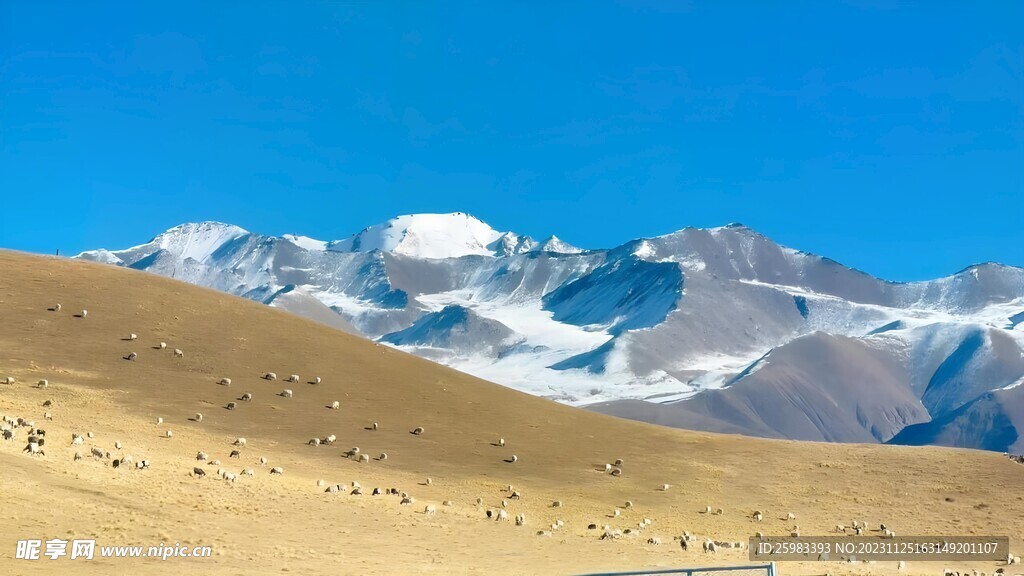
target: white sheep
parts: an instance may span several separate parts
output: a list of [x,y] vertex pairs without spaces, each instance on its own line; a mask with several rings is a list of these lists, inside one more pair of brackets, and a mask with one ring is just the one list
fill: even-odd
[[72,443],[71,445],[83,445],[84,443],[84,439],[81,435],[75,434],[73,434]]
[[116,450],[121,450],[122,448],[122,443],[119,441],[115,441],[114,445]]
[[755,511],[752,516],[753,519],[757,522],[761,522],[763,519],[763,513],[760,511]]
[[173,437],[173,431],[171,430],[167,430],[165,433],[165,437],[168,438],[168,439]]
[[88,313],[88,310],[84,309],[83,309],[80,314],[80,317],[83,318],[87,317]]
[[337,410],[340,409],[340,402],[336,400],[334,401],[333,401],[331,405],[331,409]]
[[609,473],[611,472],[613,467],[612,466],[610,463],[605,463],[604,466],[604,471],[605,473]]
[[293,396],[293,391],[290,389],[284,389],[279,395],[285,398],[292,398]]
[[293,374],[288,377],[286,381],[292,383],[297,383],[301,380],[300,379],[299,375]]
[[382,461],[387,460],[388,456],[388,454],[386,453],[381,453],[379,457],[378,458],[379,461]]
[[167,346],[166,342],[161,342],[158,344],[158,348],[162,350],[166,349],[167,347]]
[[405,495],[400,502],[401,505],[410,505],[414,503],[415,503],[415,499],[409,495]]
[[268,461],[266,457],[265,456],[261,456],[259,459],[259,464],[263,466],[266,466],[268,463]]
[[315,437],[310,439],[307,443],[307,445],[315,446],[319,446],[321,444],[321,440],[318,438],[316,438]]
[[499,521],[507,521],[508,519],[508,512],[504,509],[502,509],[498,511],[496,520]]
[[14,377],[8,376],[8,377],[3,378],[2,383],[9,385],[12,385],[16,383],[16,379]]
[[163,418],[158,416],[156,424],[159,425],[163,424]]
[[512,463],[514,463],[518,461],[518,456],[513,454],[507,461],[507,462]]
[[37,382],[36,387],[40,389],[44,389],[48,387],[49,383],[47,379],[41,379]]
[[219,382],[219,384],[226,386],[231,386],[232,382],[231,378],[221,378]]
[[367,463],[371,460],[367,454],[360,454],[358,458],[358,462],[363,463]]
[[424,428],[422,427],[415,427],[411,432],[411,434],[416,435],[420,435],[424,432]]
[[204,417],[202,413],[196,413],[194,417],[194,420],[197,422],[202,422]]
[[133,351],[126,356],[126,360],[133,361],[137,359],[137,353]]
[[622,473],[622,469],[618,468],[614,468],[611,472],[611,476],[616,477],[621,477]]
[[56,303],[54,307],[54,311],[58,312],[61,310],[62,306],[60,303]]
[[504,447],[506,443],[504,438],[499,438],[498,443],[497,441],[498,446],[503,447]]
[[234,446],[242,447],[246,447],[247,442],[246,438],[241,437],[236,439],[233,443]]
[[425,507],[424,512],[425,515],[432,515],[436,514],[436,508],[434,505],[430,504]]
[[787,515],[787,520],[794,520],[796,519],[796,515],[792,512],[788,512]]
[[268,372],[264,374],[263,378],[267,380],[275,380],[278,378],[277,377],[276,373],[272,372]]
[[551,507],[557,508],[562,507],[562,501],[558,500],[556,500],[552,502]]
[[255,472],[253,469],[249,468],[244,468],[241,473],[246,476],[252,477],[255,476]]
[[614,466],[618,467],[622,467],[623,465],[623,459],[619,458],[614,461]]
[[377,422],[373,422],[371,426],[371,429],[375,431],[378,430],[379,425],[378,424]]
[[204,461],[208,460],[208,456],[205,452],[199,451],[196,456],[196,460],[199,461]]
[[128,335],[128,340],[133,341],[137,340],[138,338],[137,334],[133,333],[132,333]]
[[518,526],[523,526],[525,523],[525,514],[521,513],[520,513],[515,516],[515,525]]
[[659,545],[662,543],[660,538],[654,537],[652,537],[647,540],[648,545],[649,544],[654,545]]
[[237,403],[233,401],[230,402],[229,402],[225,405],[225,409],[233,411],[237,408]]
[[53,419],[52,414],[49,412],[44,412],[44,416],[43,414],[44,419],[48,421],[52,421]]
[[174,349],[173,352],[173,356],[177,358],[183,358],[184,354],[182,350],[180,349]]
[[669,484],[663,484],[661,488],[661,491],[668,491],[671,487],[671,485]]
[[247,392],[243,394],[240,398],[241,401],[251,401],[253,396],[252,395],[252,394]]
[[633,502],[629,500],[628,500],[624,502],[624,507],[628,509],[633,507]]
[[[323,443],[329,445],[334,444],[337,440],[337,439],[336,435],[332,434],[329,435],[323,439]],[[354,452],[358,453],[358,448],[356,448]]]
[[271,476],[272,475],[282,475],[284,470],[280,467],[272,467],[270,471]]
[[320,377],[315,377],[313,382],[316,384],[320,384],[322,381]]

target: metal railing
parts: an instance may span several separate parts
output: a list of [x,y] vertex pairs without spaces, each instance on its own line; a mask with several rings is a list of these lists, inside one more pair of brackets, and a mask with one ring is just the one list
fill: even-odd
[[758,565],[714,567],[665,569],[618,572],[608,572],[584,574],[578,576],[643,576],[664,575],[701,576],[726,572],[734,576],[779,576],[774,562],[773,562],[768,564]]

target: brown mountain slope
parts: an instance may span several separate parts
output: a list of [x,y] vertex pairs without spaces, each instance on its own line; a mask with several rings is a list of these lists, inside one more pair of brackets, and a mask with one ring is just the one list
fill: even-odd
[[[758,531],[778,535],[789,531],[786,512],[795,512],[803,534],[822,534],[852,519],[889,523],[899,534],[1008,534],[1018,550],[1024,528],[1024,468],[995,454],[945,449],[800,443],[687,432],[621,420],[531,397],[254,303],[144,273],[88,263],[0,252],[0,377],[14,376],[16,385],[0,385],[0,413],[32,419],[47,430],[46,456],[25,456],[25,429],[11,442],[0,441],[0,515],[9,527],[0,533],[0,567],[23,573],[162,573],[193,569],[203,573],[398,574],[414,573],[537,574],[743,562],[744,553],[728,551],[710,559],[695,551],[682,552],[671,537],[687,530],[703,537],[738,541]],[[95,537],[100,545],[176,542],[214,546],[211,559],[14,560],[15,540]],[[94,447],[153,461],[149,471],[114,469],[108,460],[71,458]],[[509,514],[525,513],[526,527],[484,519],[484,508],[499,508],[507,484],[513,484],[523,498],[509,501]],[[646,516],[653,526],[613,542],[599,541],[589,522],[633,529]],[[230,483],[212,478],[218,467],[194,460],[200,449],[231,472],[254,467],[257,476]],[[325,494],[315,481],[362,483],[366,495]],[[368,495],[371,487],[398,487],[417,498],[414,506],[399,506],[397,497]],[[885,573],[895,566],[836,564],[832,573]],[[359,463],[342,455],[354,445],[373,457],[386,451],[388,459]],[[618,457],[625,460],[621,479],[595,470]],[[786,565],[784,573],[822,573],[822,565]],[[306,446],[308,438],[337,435],[333,446]],[[228,458],[236,436],[248,439],[239,459]],[[82,446],[70,447],[71,433],[95,432]],[[559,518],[566,526],[550,536],[535,535]],[[247,391],[255,397],[230,411],[223,407]],[[284,476],[270,476],[258,457],[284,469]],[[628,499],[635,503],[618,518],[608,517]],[[706,505],[725,508],[723,516],[701,514]],[[196,464],[208,470],[206,479],[189,477]],[[755,508],[767,514],[759,525],[748,518]],[[300,384],[281,382],[292,372],[302,376]],[[43,377],[51,383],[46,390],[30,386]],[[436,504],[437,515],[423,515],[425,504]],[[259,378],[268,370],[278,373],[277,382]],[[661,547],[644,543],[651,535],[663,539]],[[292,399],[275,395],[286,387],[295,391]],[[224,376],[234,380],[230,388],[216,383]],[[491,445],[502,436],[506,447]]]

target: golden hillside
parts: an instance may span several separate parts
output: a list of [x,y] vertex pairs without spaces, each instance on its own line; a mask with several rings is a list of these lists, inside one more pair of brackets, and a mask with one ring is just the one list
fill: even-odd
[[[145,273],[76,261],[0,252],[0,378],[14,377],[15,385],[0,385],[0,414],[33,420],[46,431],[45,457],[24,455],[25,431],[1,445],[0,568],[10,573],[174,573],[191,569],[203,574],[556,574],[745,562],[746,552],[727,550],[708,557],[695,546],[685,552],[671,539],[686,530],[702,539],[744,540],[756,531],[785,535],[793,526],[785,514],[794,512],[803,535],[824,534],[854,519],[890,525],[898,534],[1008,535],[1018,555],[1024,535],[1024,467],[997,454],[947,449],[800,443],[688,432],[607,417],[525,395],[255,303]],[[14,560],[15,542],[22,538],[97,538],[97,545],[180,543],[213,546],[214,557],[201,559]],[[782,574],[894,574],[895,563],[841,564],[781,564]],[[499,508],[510,483],[523,497],[508,502],[509,515],[526,514],[525,526],[485,519],[485,509]],[[88,456],[92,447],[153,462],[149,470],[114,469],[110,460]],[[613,541],[601,541],[588,523],[632,529],[645,517],[651,526]],[[214,477],[218,466],[195,460],[201,450],[233,473],[252,467],[256,474],[230,483]],[[364,495],[326,494],[317,483],[361,483]],[[370,496],[372,487],[399,488],[417,499],[413,506],[401,506],[397,496]],[[942,574],[942,565],[910,563],[908,574]],[[623,458],[622,477],[605,474],[603,466]],[[248,439],[239,459],[229,458],[236,436]],[[372,458],[364,464],[343,455],[354,446]],[[334,445],[308,446],[308,439],[338,436]],[[94,433],[82,446],[71,446],[72,433]],[[561,518],[566,525],[548,535],[536,534]],[[703,514],[706,505],[725,510],[721,516]],[[761,524],[749,518],[754,509],[766,512]],[[194,465],[208,471],[206,478],[192,478]],[[282,381],[292,373],[302,376],[299,384]],[[974,567],[991,573],[999,565],[990,563]],[[291,399],[276,395],[287,387],[294,391]],[[437,507],[435,516],[422,513],[429,503]],[[50,381],[45,390],[33,386],[40,378]],[[272,466],[283,467],[283,476],[269,475]],[[276,382],[260,378],[275,371]],[[252,402],[237,400],[248,391]]]

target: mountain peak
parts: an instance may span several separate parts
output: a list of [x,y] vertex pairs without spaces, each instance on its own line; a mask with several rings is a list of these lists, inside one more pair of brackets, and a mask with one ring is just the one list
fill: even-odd
[[584,250],[567,243],[553,235],[532,247],[529,251],[536,252],[547,252],[563,254],[575,254],[582,253]]
[[[495,256],[495,250],[492,246],[504,236],[508,240],[518,235],[498,232],[482,221],[467,213],[456,212],[444,214],[421,213],[399,216],[383,223],[368,227],[349,238],[331,243],[328,247],[331,251],[348,252],[363,252],[380,250],[413,257],[436,259],[451,258],[472,255]],[[505,241],[505,245],[518,243]]]

